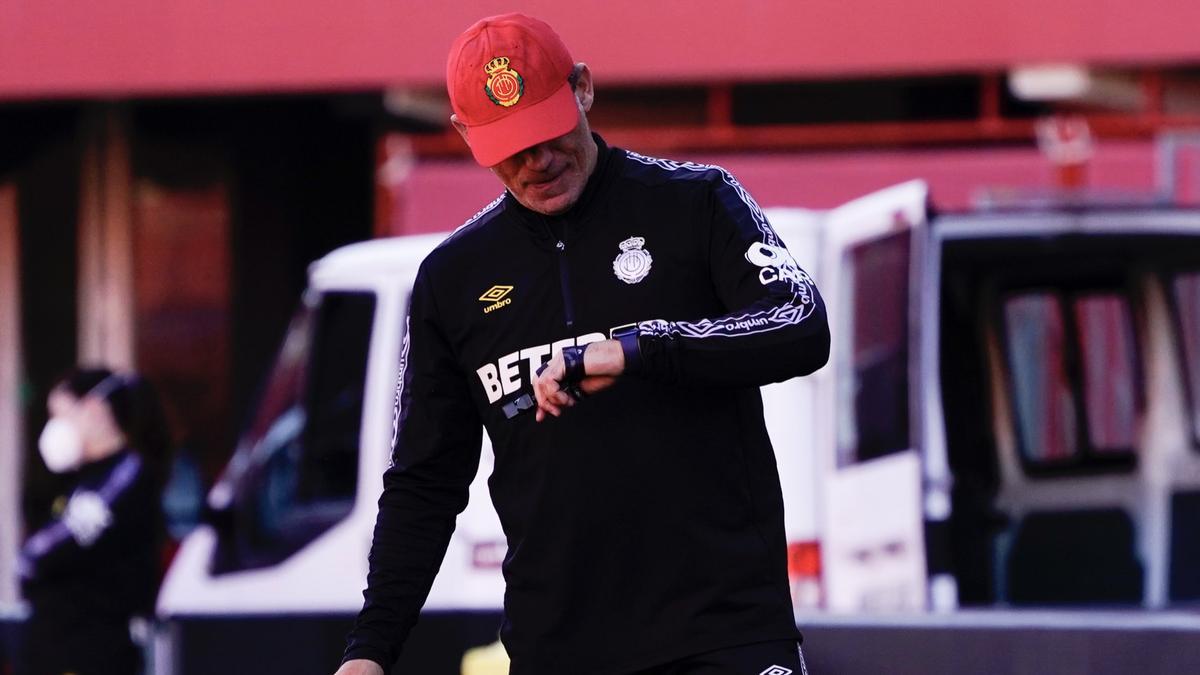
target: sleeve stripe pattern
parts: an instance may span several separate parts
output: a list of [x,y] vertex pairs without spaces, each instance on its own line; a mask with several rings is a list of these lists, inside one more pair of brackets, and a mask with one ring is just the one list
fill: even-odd
[[468,227],[493,210],[503,202],[508,192],[503,192],[496,198],[482,208],[453,231],[450,236],[451,238],[462,230]]
[[32,560],[42,557],[55,547],[70,538],[71,534],[67,527],[60,520],[31,536],[24,548],[24,556]]
[[405,374],[408,361],[410,342],[409,334],[410,320],[406,315],[404,334],[402,344],[393,411],[390,461],[389,468],[395,465],[395,451],[398,439],[400,420],[401,398],[403,391]]
[[[410,346],[409,332],[410,326],[410,317],[405,315],[405,326],[393,407],[392,430],[390,447],[389,468],[394,468],[396,459],[395,453],[399,437],[401,418],[401,403],[404,386],[404,381]],[[493,211],[503,203],[508,193],[505,191],[478,211],[457,228],[447,237],[448,241],[473,224]]]
[[[24,547],[23,557],[28,558],[22,566],[23,572],[32,573],[32,562],[44,556],[57,546],[72,538],[72,532],[63,520],[58,520],[31,536]],[[141,466],[141,461],[136,455],[130,454],[120,463],[97,493],[109,508],[119,495],[132,484]]]
[[[626,150],[628,158],[646,165],[655,166],[671,172],[688,171],[698,173],[718,172],[725,184],[730,187],[747,208],[760,237],[761,247],[775,258],[770,264],[781,272],[775,279],[788,285],[792,295],[789,301],[768,309],[724,317],[716,321],[705,319],[695,322],[657,320],[641,322],[638,326],[640,332],[651,337],[686,337],[699,339],[748,336],[776,330],[801,323],[811,315],[815,309],[812,278],[798,266],[774,231],[761,208],[753,198],[731,174],[720,166],[668,160],[650,157]],[[751,259],[751,253],[758,247],[752,244],[746,258],[753,264],[763,266],[763,262]]]
[[[401,400],[404,388],[404,381],[409,352],[410,342],[409,336],[410,320],[406,314],[405,321],[405,327],[394,399],[389,464],[389,468],[395,467],[395,452],[399,437],[399,432],[401,417]],[[502,192],[499,196],[482,208],[453,231],[446,239],[449,240],[494,210],[503,203],[508,192]]]
[[[390,449],[389,468],[394,467],[395,463],[395,452],[398,441],[401,413],[401,399],[404,387],[404,380],[409,351],[409,317],[405,316],[405,327],[394,399]],[[503,193],[477,212],[451,233],[451,238],[483,217],[499,206],[504,200],[507,193]]]
[[130,454],[115,468],[109,478],[98,492],[104,501],[110,505],[114,502],[118,495],[131,485],[141,467],[141,459],[136,455]]

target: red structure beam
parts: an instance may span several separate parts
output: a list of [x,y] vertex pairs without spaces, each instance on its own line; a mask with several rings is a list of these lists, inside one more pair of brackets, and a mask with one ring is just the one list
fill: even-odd
[[[610,128],[601,130],[609,142],[621,146],[652,152],[679,151],[786,151],[843,148],[900,147],[1034,141],[1034,119],[982,118],[978,120],[861,123],[845,124],[742,126],[678,126],[643,128]],[[1086,116],[1093,134],[1098,138],[1131,139],[1149,139],[1163,130],[1200,127],[1200,116],[1165,116],[1154,119],[1139,115],[1099,114]],[[412,137],[415,152],[421,157],[466,156],[466,149],[458,135],[452,132]]]
[[[588,61],[602,83],[649,85],[879,75],[999,71],[1020,63],[1069,61],[1093,65],[1165,66],[1200,62],[1200,3],[1195,0],[1141,0],[1137,2],[1095,2],[1091,0],[977,0],[955,3],[933,0],[811,0],[805,2],[702,0],[574,0],[526,0],[521,11],[544,18],[558,29],[579,59]],[[282,6],[274,0],[5,0],[0,3],[0,99],[63,96],[127,96],[232,92],[366,90],[391,86],[441,87],[447,50],[454,36],[479,17],[510,10],[512,2],[473,0],[446,3],[363,0],[293,0]]]

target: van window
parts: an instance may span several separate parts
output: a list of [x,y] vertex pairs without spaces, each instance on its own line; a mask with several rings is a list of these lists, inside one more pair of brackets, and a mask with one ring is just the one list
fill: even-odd
[[1190,393],[1191,431],[1196,448],[1200,448],[1200,273],[1177,274],[1171,284],[1180,327],[1180,341],[1182,348],[1187,389]]
[[375,307],[374,295],[364,292],[329,292],[322,295],[309,295],[293,320],[259,404],[231,462],[229,479],[233,491],[222,526],[218,526],[219,546],[213,563],[214,573],[274,565],[302,548],[351,512],[357,484],[358,450],[370,337]]
[[1122,461],[1131,459],[1141,402],[1138,359],[1129,301],[1122,293],[1105,291],[1068,292],[1045,289],[1009,295],[1003,305],[1007,354],[1018,439],[1027,468],[1036,469],[1071,467],[1102,464],[1111,459]]
[[1123,296],[1096,294],[1076,298],[1073,305],[1079,335],[1082,381],[1090,447],[1099,453],[1127,452],[1134,446],[1138,408],[1137,403],[1138,381],[1136,374],[1137,358],[1129,306]]
[[1050,294],[1029,294],[1011,299],[1005,304],[1005,317],[1020,441],[1026,457],[1037,462],[1061,460],[1077,455],[1076,403],[1067,377],[1065,327],[1058,298]]
[[908,331],[910,232],[903,231],[856,246],[848,251],[842,267],[842,306],[853,310],[843,314],[843,324],[833,338],[839,340],[838,423],[838,466],[846,466],[910,448],[908,407]]

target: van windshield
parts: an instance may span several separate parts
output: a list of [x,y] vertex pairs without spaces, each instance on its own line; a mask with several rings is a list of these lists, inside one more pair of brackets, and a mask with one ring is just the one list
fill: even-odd
[[369,292],[337,292],[307,295],[289,327],[273,369],[221,483],[214,490],[209,502],[218,512],[218,547],[213,563],[214,573],[274,565],[290,556],[350,513],[357,485],[358,450],[369,345],[376,298]]

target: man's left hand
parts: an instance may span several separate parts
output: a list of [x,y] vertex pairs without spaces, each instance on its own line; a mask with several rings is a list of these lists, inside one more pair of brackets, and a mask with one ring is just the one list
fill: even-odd
[[[576,386],[585,394],[590,395],[611,386],[624,369],[624,355],[620,342],[616,340],[606,340],[589,344],[584,352],[584,371],[586,375]],[[566,367],[561,352],[554,355],[534,381],[534,392],[538,405],[536,420],[541,423],[547,415],[560,416],[564,409],[575,405],[577,400],[562,388],[560,382],[565,376]]]

